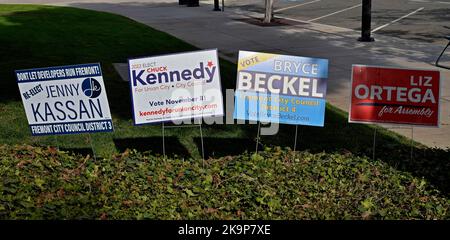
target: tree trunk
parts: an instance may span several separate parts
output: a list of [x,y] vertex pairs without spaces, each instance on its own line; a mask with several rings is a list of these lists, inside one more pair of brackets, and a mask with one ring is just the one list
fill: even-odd
[[265,16],[263,22],[266,23],[270,23],[272,21],[273,5],[274,0],[265,0]]

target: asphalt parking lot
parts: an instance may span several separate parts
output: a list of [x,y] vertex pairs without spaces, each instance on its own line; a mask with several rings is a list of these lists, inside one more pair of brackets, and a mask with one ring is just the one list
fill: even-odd
[[[407,39],[428,42],[443,45],[448,42],[442,37],[450,35],[450,0],[372,0],[372,31],[374,35],[381,34]],[[319,23],[338,27],[351,29],[359,31],[361,26],[362,0],[274,0],[274,7],[275,17],[281,17],[304,21]],[[259,12],[264,13],[264,0],[225,0],[226,7],[241,8],[250,11]]]

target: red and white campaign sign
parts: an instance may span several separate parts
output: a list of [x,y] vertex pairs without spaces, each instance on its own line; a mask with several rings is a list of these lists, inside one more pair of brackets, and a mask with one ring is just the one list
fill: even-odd
[[440,71],[426,70],[403,69],[358,65],[353,65],[352,70],[352,92],[349,118],[349,122],[371,122],[435,126],[439,126],[440,75]]

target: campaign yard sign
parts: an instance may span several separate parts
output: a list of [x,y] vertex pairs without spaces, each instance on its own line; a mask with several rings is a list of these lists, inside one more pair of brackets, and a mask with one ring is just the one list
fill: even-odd
[[20,92],[26,114],[32,135],[70,134],[113,131],[113,126],[101,70],[100,64],[89,64],[20,70],[15,71]]
[[223,116],[223,102],[221,88],[219,66],[218,58],[216,49],[157,56],[134,59],[129,59],[129,65],[130,83],[134,123],[136,125],[196,118],[202,117]]
[[359,65],[353,65],[352,69],[351,96],[351,101],[349,119],[350,122],[371,122],[401,124],[421,125],[428,126],[439,126],[439,109],[440,87],[440,72],[432,70],[404,69]]
[[328,59],[323,59],[282,55],[256,52],[244,51],[239,51],[237,82],[235,97],[235,102],[234,119],[249,120],[299,125],[324,126],[324,121],[326,101],[326,95],[328,72]]

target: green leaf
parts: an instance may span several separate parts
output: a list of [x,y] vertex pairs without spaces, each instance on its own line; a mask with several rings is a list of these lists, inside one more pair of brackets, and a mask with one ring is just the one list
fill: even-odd
[[371,198],[369,198],[365,199],[365,200],[361,202],[362,206],[366,209],[372,209],[370,208],[374,207],[374,203],[373,203]]
[[34,183],[35,181],[35,183],[39,188],[43,188],[43,186],[45,183],[45,181],[44,180],[39,178],[35,178]]
[[190,197],[192,197],[196,195],[189,189],[185,189],[186,194]]

